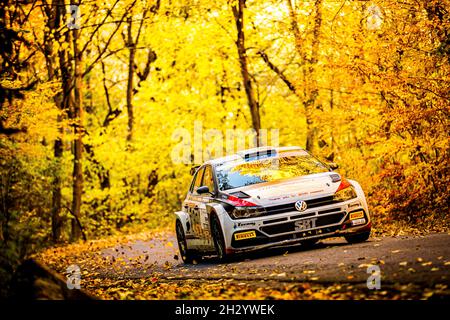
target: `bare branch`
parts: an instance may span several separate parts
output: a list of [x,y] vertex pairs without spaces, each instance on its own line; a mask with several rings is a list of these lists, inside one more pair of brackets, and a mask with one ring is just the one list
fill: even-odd
[[[102,21],[94,30],[91,34],[91,35],[89,39],[91,40],[87,41],[83,47],[80,52],[81,56],[84,53],[87,47],[91,42],[95,34],[97,33],[101,26],[103,26],[106,21],[113,11],[114,7],[116,6],[119,1],[120,0],[116,0],[116,1],[111,8],[112,9],[108,9],[107,13]],[[134,5],[135,2],[134,1],[132,5]]]
[[258,53],[269,68],[279,76],[279,77],[287,86],[294,94],[298,96],[298,93],[295,86],[284,74],[281,70],[270,61],[266,53],[261,51],[258,52]]

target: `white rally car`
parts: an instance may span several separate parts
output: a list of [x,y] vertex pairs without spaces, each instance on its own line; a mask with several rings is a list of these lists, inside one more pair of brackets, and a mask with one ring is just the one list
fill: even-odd
[[191,263],[205,255],[216,255],[223,260],[235,253],[277,246],[289,245],[297,242],[310,245],[323,238],[341,236],[351,243],[366,241],[370,237],[371,221],[364,193],[358,182],[346,179],[332,170],[338,167],[334,164],[325,164],[300,147],[262,147],[239,152],[234,155],[209,161],[192,170],[193,179],[180,211],[176,212],[176,233],[180,254],[185,263]]

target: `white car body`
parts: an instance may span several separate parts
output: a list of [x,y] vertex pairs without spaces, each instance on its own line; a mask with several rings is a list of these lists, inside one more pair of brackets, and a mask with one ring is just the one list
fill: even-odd
[[[216,253],[218,244],[211,232],[212,217],[219,222],[226,255],[269,247],[286,245],[313,239],[364,233],[370,233],[371,222],[368,208],[364,193],[358,182],[341,178],[336,172],[330,171],[311,174],[268,182],[264,182],[221,191],[215,183],[215,194],[196,194],[194,186],[197,176],[202,169],[211,173],[217,181],[215,168],[228,162],[239,161],[249,155],[259,154],[257,160],[274,158],[292,152],[307,152],[299,147],[274,148],[264,147],[240,152],[234,156],[208,161],[197,169],[190,189],[180,211],[175,212],[176,218],[182,226],[187,252],[195,252],[196,257]],[[231,213],[234,207],[228,205],[229,199],[233,199],[239,203],[257,205],[256,212],[265,212],[260,216],[235,218]],[[334,201],[337,188],[344,182],[351,185],[357,197],[343,201]],[[269,157],[258,158],[268,150],[272,152]],[[244,192],[246,196],[238,199],[232,194],[242,194],[238,192]],[[200,182],[210,179],[209,175]],[[248,206],[250,211],[256,206]],[[354,213],[350,221],[350,213]],[[255,160],[250,159],[248,164]]]

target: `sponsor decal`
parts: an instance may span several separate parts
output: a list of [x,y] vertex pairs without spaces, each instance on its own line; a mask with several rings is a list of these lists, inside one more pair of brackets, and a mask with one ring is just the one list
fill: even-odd
[[254,231],[249,231],[245,232],[237,233],[234,235],[235,240],[242,240],[246,239],[255,238],[256,236],[256,232]]
[[358,211],[350,213],[350,220],[354,220],[364,218],[364,212],[362,211]]
[[303,196],[317,193],[324,192],[323,188],[322,190],[318,190],[310,192],[303,192],[291,194],[283,196],[274,197],[270,198],[267,199],[270,201],[274,201],[278,200],[285,199],[293,198]]
[[250,226],[254,226],[257,224],[254,222],[248,222],[244,223],[238,223],[237,226],[240,227]]

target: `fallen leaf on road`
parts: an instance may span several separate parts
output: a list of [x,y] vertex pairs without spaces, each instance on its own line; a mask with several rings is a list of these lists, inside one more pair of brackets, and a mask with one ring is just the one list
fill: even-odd
[[404,262],[400,262],[399,265],[401,266],[405,266],[409,263],[406,261],[402,261]]
[[402,250],[395,250],[391,251],[391,253],[397,253],[401,251]]
[[326,296],[321,292],[317,292],[315,293],[311,296],[313,299],[317,299],[321,300],[325,299]]
[[439,271],[439,268],[437,267],[433,267],[431,270],[432,272]]

